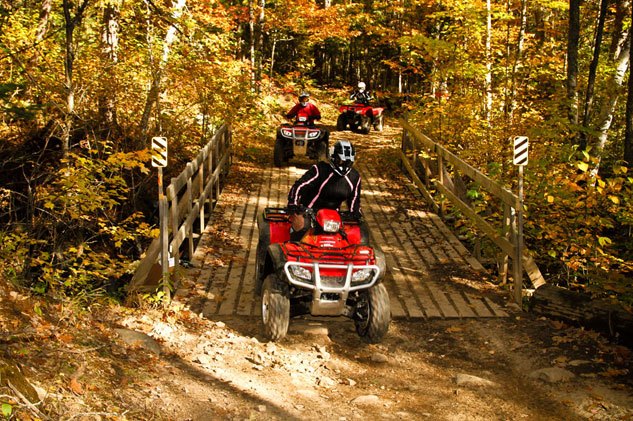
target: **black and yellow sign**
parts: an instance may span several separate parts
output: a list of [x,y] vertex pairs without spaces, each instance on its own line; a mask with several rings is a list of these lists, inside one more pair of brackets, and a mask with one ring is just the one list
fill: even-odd
[[529,142],[528,137],[524,136],[516,136],[513,140],[514,149],[513,156],[513,165],[527,165],[528,161],[528,150]]
[[164,137],[152,137],[152,167],[167,167],[167,162],[168,152],[167,139]]

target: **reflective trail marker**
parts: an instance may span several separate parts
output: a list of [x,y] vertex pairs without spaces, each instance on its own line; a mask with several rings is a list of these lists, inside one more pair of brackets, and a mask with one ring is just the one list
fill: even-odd
[[167,143],[167,139],[164,137],[152,137],[152,166],[161,168],[167,166],[168,148]]
[[529,142],[528,137],[524,136],[516,136],[513,140],[514,151],[513,156],[513,164],[521,166],[523,165],[527,165],[528,161],[528,150]]

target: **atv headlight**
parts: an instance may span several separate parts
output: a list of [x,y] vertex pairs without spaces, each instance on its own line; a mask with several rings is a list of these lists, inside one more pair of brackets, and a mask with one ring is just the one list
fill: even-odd
[[354,283],[360,283],[368,281],[373,275],[374,272],[373,269],[361,269],[353,273],[351,282]]
[[291,130],[283,129],[282,128],[281,133],[282,135],[286,137],[292,137],[293,135]]
[[340,228],[340,224],[338,221],[330,220],[326,220],[323,225],[323,229],[325,232],[334,233],[338,232]]
[[310,281],[312,277],[312,273],[307,269],[305,267],[293,265],[289,267],[290,272],[293,277],[299,280],[308,281]]
[[313,131],[308,133],[308,138],[313,139],[313,138],[317,138],[319,136],[320,132],[316,131]]

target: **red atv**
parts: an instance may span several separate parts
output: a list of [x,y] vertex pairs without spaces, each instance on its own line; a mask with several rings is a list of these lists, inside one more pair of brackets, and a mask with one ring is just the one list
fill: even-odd
[[309,124],[304,117],[300,117],[294,124],[283,123],[277,132],[273,160],[275,166],[280,167],[296,156],[306,156],[311,159],[317,160],[323,160],[327,158],[328,144],[329,134],[327,130]]
[[346,129],[348,127],[354,132],[365,134],[369,134],[372,124],[375,131],[383,131],[383,114],[384,108],[380,107],[373,107],[369,104],[355,103],[356,104],[346,105],[344,104],[339,106],[340,115],[337,120],[337,130],[341,131]]
[[310,220],[310,228],[300,241],[290,241],[290,216],[285,208],[267,208],[258,218],[259,238],[257,249],[256,281],[258,290],[261,294],[262,318],[265,336],[272,341],[280,340],[286,335],[291,317],[308,314],[315,316],[347,316],[354,320],[357,333],[365,342],[374,343],[380,342],[388,330],[391,319],[390,303],[387,291],[381,281],[385,273],[385,259],[381,251],[368,245],[368,233],[364,224],[353,218],[349,212],[340,213],[334,210],[321,209],[316,214],[309,209],[305,218]]

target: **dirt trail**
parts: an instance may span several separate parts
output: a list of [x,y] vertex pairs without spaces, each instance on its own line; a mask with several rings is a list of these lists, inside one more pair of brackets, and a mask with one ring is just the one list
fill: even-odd
[[[167,313],[150,309],[103,311],[95,306],[90,314],[67,314],[52,320],[54,303],[42,304],[38,313],[15,292],[2,291],[0,304],[2,332],[30,331],[27,342],[19,338],[1,343],[5,361],[19,365],[25,375],[44,397],[42,411],[49,419],[116,420],[338,420],[372,419],[423,420],[600,420],[633,419],[631,351],[608,342],[596,334],[530,315],[507,303],[508,295],[483,279],[468,281],[468,287],[478,289],[481,294],[495,294],[509,318],[434,320],[394,320],[383,343],[369,346],[358,339],[351,320],[293,319],[288,337],[276,344],[263,341],[258,317],[206,317],[191,310],[210,294],[195,278],[185,279],[183,285],[193,293],[178,300]],[[399,177],[394,151],[396,130],[387,128],[386,136],[373,133],[363,138],[350,133],[332,133],[365,144],[365,159],[384,159],[383,170],[391,177]],[[209,246],[219,269],[235,258],[236,236],[219,216],[213,222],[214,240]],[[248,177],[259,170],[256,164],[237,161],[221,200],[229,207],[231,200],[241,200],[240,190],[249,188]],[[418,206],[400,179],[392,185],[392,192],[403,208]],[[16,403],[21,415],[15,419],[36,419],[27,405]],[[438,273],[438,282],[447,281],[449,274]],[[12,394],[3,382],[1,393]]]

